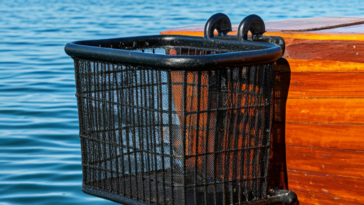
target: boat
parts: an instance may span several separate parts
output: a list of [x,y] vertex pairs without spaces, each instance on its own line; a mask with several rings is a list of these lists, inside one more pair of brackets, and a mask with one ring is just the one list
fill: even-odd
[[[266,28],[265,36],[279,36],[283,38],[286,46],[283,58],[277,61],[274,69],[275,73],[275,81],[273,106],[272,145],[268,180],[270,185],[294,191],[298,197],[300,204],[340,204],[351,205],[364,203],[364,39],[364,18],[344,17],[321,17],[265,22]],[[203,36],[204,26],[196,26],[164,31],[160,33],[164,35],[178,35]],[[233,31],[227,35],[236,35],[238,25],[233,25]]]

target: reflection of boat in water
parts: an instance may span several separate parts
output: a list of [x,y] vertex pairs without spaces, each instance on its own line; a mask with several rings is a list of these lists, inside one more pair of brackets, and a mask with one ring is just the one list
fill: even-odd
[[[288,188],[294,191],[302,204],[358,204],[364,201],[364,136],[364,42],[364,18],[312,18],[270,22],[266,22],[266,35],[284,37],[286,45],[284,59],[279,60],[275,69],[274,113],[272,153],[270,164],[270,184]],[[203,26],[172,30],[163,32],[161,34],[173,34],[203,36]],[[236,26],[233,30],[229,35],[236,35]]]

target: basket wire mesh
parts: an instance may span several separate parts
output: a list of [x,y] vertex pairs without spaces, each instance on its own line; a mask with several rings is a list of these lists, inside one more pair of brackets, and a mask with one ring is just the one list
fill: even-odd
[[[267,174],[270,146],[271,104],[273,81],[272,63],[246,66],[216,67],[208,70],[190,71],[159,70],[152,67],[74,58],[79,116],[84,188],[97,190],[107,198],[122,202],[126,200],[110,197],[107,193],[140,202],[140,204],[242,204],[267,197]],[[207,55],[225,52],[220,50],[185,47],[168,46],[144,49],[134,48],[135,52],[147,52],[155,54],[178,55]]]

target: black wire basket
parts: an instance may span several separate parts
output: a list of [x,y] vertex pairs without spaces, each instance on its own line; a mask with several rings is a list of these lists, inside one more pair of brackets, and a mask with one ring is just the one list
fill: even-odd
[[224,14],[217,14],[210,18],[205,28],[205,38],[181,36],[150,36],[73,42],[66,45],[65,52],[74,59],[79,117],[82,156],[83,182],[82,190],[87,193],[127,204],[262,204],[283,201],[279,197],[267,194],[267,173],[270,150],[271,103],[273,84],[273,64],[282,54],[281,46],[267,42],[230,40],[226,37],[213,38],[213,30],[217,29],[220,35],[231,30],[230,20]]

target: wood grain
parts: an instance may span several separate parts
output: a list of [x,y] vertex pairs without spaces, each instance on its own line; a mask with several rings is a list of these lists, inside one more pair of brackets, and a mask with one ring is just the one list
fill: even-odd
[[[364,19],[342,19],[344,22],[330,22],[330,18],[319,18],[317,19],[299,19],[288,21],[266,22],[267,32],[263,35],[272,36],[280,36],[284,38],[286,43],[286,59],[290,65],[276,66],[275,86],[272,137],[272,155],[270,161],[268,184],[285,187],[288,180],[288,188],[296,192],[301,204],[342,204],[351,205],[364,203],[364,152],[364,85],[364,24],[347,26],[347,25]],[[203,36],[203,26],[199,26],[162,32],[162,34]],[[228,35],[236,35],[237,25],[233,25],[233,31]],[[296,32],[303,29],[317,31]],[[286,173],[286,158],[288,169],[288,179]],[[325,28],[325,30],[315,30]]]
[[363,204],[364,200],[364,178],[357,178],[343,177],[335,175],[323,174],[312,172],[303,171],[295,170],[288,169],[289,189],[294,191],[297,193],[300,204],[346,204]]
[[362,24],[364,23],[364,18],[346,17],[318,17],[314,18],[304,18],[285,20],[266,22],[266,26],[267,30],[271,31],[288,32],[294,32],[311,31],[324,30],[322,29],[328,30],[332,28],[338,28],[355,25]]
[[311,31],[308,33],[317,33],[334,34],[338,34],[336,33],[345,34],[359,34],[359,35],[363,33],[364,31],[364,24],[360,24],[358,25],[354,25],[342,27],[335,28],[329,29],[320,30],[316,31]]
[[[330,31],[331,29],[352,26],[356,26],[364,23],[364,18],[348,17],[319,17],[315,18],[304,18],[285,20],[275,21],[271,21],[265,22],[265,26],[267,31],[284,32],[288,32],[292,31],[296,32],[303,31],[315,31],[319,30]],[[201,26],[196,26],[180,28],[167,31],[170,32],[186,31],[193,32],[191,31],[199,32],[203,31],[204,27],[203,25],[199,25]],[[237,30],[239,24],[233,24],[232,26],[233,32]],[[347,29],[342,29],[341,32],[348,32]],[[358,32],[364,33],[362,30],[358,30]],[[354,32],[351,29],[350,32]]]
[[[263,35],[270,36],[279,36],[284,38],[285,40],[290,39],[303,39],[329,41],[333,40],[346,41],[364,41],[364,35],[363,24],[355,25],[352,24],[362,23],[363,18],[331,18],[324,17],[322,18],[313,18],[288,20],[280,21],[266,22],[266,30],[267,32]],[[161,34],[166,35],[178,35],[199,36],[203,36],[204,25],[199,25],[201,26],[188,27],[170,30],[161,32]],[[228,35],[237,35],[237,31],[238,25],[234,24],[232,27],[233,31],[229,32]],[[299,32],[299,30],[312,30],[307,32]],[[322,30],[316,30],[318,29],[324,29]]]
[[364,98],[364,73],[297,73],[293,72],[291,75],[291,82],[289,87],[289,91],[288,98]]
[[343,62],[333,61],[313,60],[291,59],[286,59],[289,63],[290,69],[292,73],[297,72],[338,72],[342,73],[346,72],[349,73],[353,73],[364,72],[364,63]]
[[346,150],[340,150],[331,148],[327,149],[311,147],[286,146],[287,164],[287,168],[294,170],[302,170],[320,173],[325,174],[331,174],[341,176],[351,177],[356,178],[364,178],[364,151]]
[[[364,41],[364,35],[360,33],[362,31],[358,29],[353,33],[324,33],[296,32],[284,32],[284,33],[272,30],[273,31],[267,30],[267,32],[263,34],[266,36],[279,36],[285,39],[300,39],[317,40],[330,41],[328,40],[349,41]],[[177,35],[196,36],[200,36],[200,37],[204,36],[203,30],[203,26],[198,26],[198,27],[188,30],[184,28],[172,30],[164,31],[159,34],[166,35]],[[227,35],[236,36],[238,31],[234,30],[230,32]],[[237,28],[238,25],[233,25],[233,30],[235,26]]]
[[364,131],[364,125],[344,125],[336,124],[332,125],[328,124],[313,124],[291,123],[286,123],[286,146],[300,146],[313,147],[330,148],[350,150],[364,150],[364,139],[363,135]]
[[335,196],[332,196],[328,194],[314,193],[308,192],[305,190],[297,190],[297,188],[294,192],[297,194],[300,204],[307,205],[321,205],[325,204],[332,205],[355,205],[362,204],[362,203],[355,201],[348,199],[350,200],[345,199],[341,199]]
[[332,123],[355,124],[364,124],[364,98],[357,98],[347,99],[333,98],[331,99],[288,99],[286,109],[286,122],[318,123]]
[[315,40],[295,39],[290,41],[285,39],[286,47],[284,57],[287,58],[296,59],[319,60],[332,61],[351,62],[355,62],[364,63],[364,41],[329,41]]
[[[364,41],[364,36],[361,29],[357,29],[354,33],[326,33],[324,32],[320,33],[321,30],[320,30],[316,32],[283,32],[271,31],[267,30],[267,32],[263,34],[266,36],[279,36],[285,39],[285,40],[292,39],[301,39],[312,40],[333,41]],[[236,35],[236,31],[235,33],[231,32],[231,35]],[[189,32],[185,32],[186,35]]]

